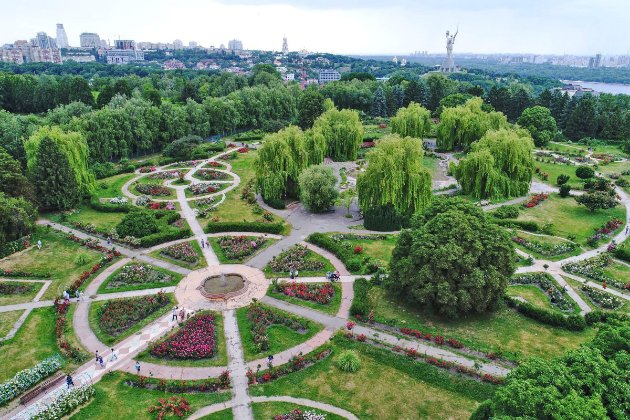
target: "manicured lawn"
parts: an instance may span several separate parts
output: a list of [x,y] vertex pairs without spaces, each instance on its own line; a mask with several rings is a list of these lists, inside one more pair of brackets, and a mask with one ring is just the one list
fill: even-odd
[[[331,272],[335,271],[334,266],[324,257],[319,254],[309,250],[308,251],[305,258],[307,260],[320,261],[325,264],[322,270],[316,271],[305,271],[299,270],[298,274],[303,277],[320,276],[325,276],[325,272]],[[263,271],[266,277],[268,278],[289,277],[290,275],[289,271],[283,272],[274,272],[268,264]]]
[[165,248],[154,251],[149,254],[149,255],[154,257],[188,269],[195,270],[206,267],[207,263],[202,253],[199,243],[195,240],[189,242],[198,255],[198,260],[196,264],[192,265],[190,263],[172,258],[165,254],[163,252]]
[[[367,344],[352,342],[336,336],[333,341],[333,354],[312,366],[269,383],[250,387],[251,395],[289,395],[324,402],[348,410],[361,419],[407,419],[430,418],[467,419],[479,403],[493,394],[494,386],[453,375],[422,362],[413,361],[405,356],[394,354],[387,350],[373,347]],[[362,366],[356,373],[346,373],[339,370],[333,362],[340,352],[348,348],[357,352]]]
[[[323,329],[323,326],[310,321],[304,320],[308,326],[308,330],[302,334],[287,327],[282,325],[271,325],[267,330],[269,338],[269,350],[262,352],[258,352],[255,346],[250,322],[247,317],[247,307],[237,309],[236,314],[239,329],[242,339],[244,355],[246,361],[250,361],[276,354],[295,346],[307,340]],[[274,311],[286,314],[286,312],[276,309]]]
[[45,283],[40,283],[5,281],[0,281],[0,285],[4,284],[14,286],[12,285],[21,286],[25,286],[29,288],[29,290],[23,293],[15,294],[4,294],[0,293],[0,306],[9,305],[28,302],[32,301],[36,295],[41,289]]
[[[78,210],[67,217],[67,221],[74,222],[78,222],[85,225],[92,224],[99,230],[108,232],[117,225],[122,220],[126,213],[120,212],[103,212],[95,210],[87,205],[83,205],[78,208]],[[61,222],[59,215],[55,215],[52,219],[58,222]]]
[[518,296],[524,298],[528,302],[534,305],[545,309],[556,310],[556,308],[552,305],[550,300],[548,296],[538,287],[533,285],[512,285],[507,288],[506,295],[514,297]]
[[527,220],[534,221],[542,225],[546,223],[553,223],[553,230],[556,235],[567,238],[571,235],[575,235],[575,242],[584,245],[589,237],[593,235],[594,229],[602,227],[608,221],[614,218],[625,220],[625,208],[620,205],[613,209],[603,210],[598,210],[594,212],[590,212],[586,207],[578,205],[572,197],[560,198],[558,194],[551,194],[548,199],[536,206],[528,209],[523,207],[517,220]]
[[[373,258],[379,262],[379,265],[387,266],[390,261],[392,252],[396,244],[399,235],[386,235],[386,239],[369,240],[371,239],[355,239],[347,240],[351,245],[353,249],[357,246],[362,247],[362,252],[358,255],[359,259],[363,256],[368,256]],[[331,236],[335,234],[334,233],[327,235]]]
[[[98,290],[97,294],[111,293],[135,290],[141,290],[168,287],[178,284],[183,277],[181,274],[148,264],[144,263],[132,262],[120,268],[110,275],[101,285]],[[140,264],[149,266],[151,270],[170,276],[170,280],[163,282],[150,282],[134,284],[122,285],[115,287],[108,287],[110,282],[115,280],[125,268],[134,265],[138,265]]]
[[207,405],[226,401],[231,398],[230,392],[212,393],[174,394],[167,393],[163,391],[133,388],[123,383],[128,379],[135,376],[119,372],[113,372],[104,375],[103,379],[95,384],[96,393],[94,398],[70,418],[74,420],[87,419],[91,420],[98,419],[108,420],[113,419],[151,419],[156,418],[148,413],[148,407],[156,404],[160,398],[167,398],[174,395],[186,398],[190,404],[193,412]]
[[568,349],[576,348],[581,344],[591,339],[595,335],[595,330],[589,328],[581,332],[573,332],[549,326],[535,321],[522,315],[511,309],[504,308],[490,314],[471,316],[454,320],[447,320],[400,302],[394,297],[388,295],[381,289],[372,289],[369,294],[377,302],[374,311],[376,320],[394,326],[415,328],[427,332],[435,332],[448,337],[456,338],[472,348],[477,348],[485,352],[501,350],[525,356],[553,357],[561,354]]
[[299,408],[302,412],[307,411],[313,412],[319,414],[325,415],[327,420],[341,420],[345,418],[328,412],[304,406],[291,403],[279,402],[267,402],[263,403],[257,403],[252,405],[253,414],[255,419],[260,420],[265,420],[272,419],[277,415],[283,415]]
[[[227,258],[223,250],[219,244],[219,237],[209,237],[208,240],[209,240],[213,250],[222,264],[240,264],[245,262],[251,259],[257,254],[277,241],[276,239],[270,238],[266,238],[265,242],[252,254],[248,256],[242,258],[232,259]],[[256,237],[247,237],[247,238],[255,241]]]
[[231,408],[228,408],[209,415],[207,416],[202,417],[203,420],[232,420],[234,419],[233,415],[232,410]]
[[12,377],[18,372],[31,367],[55,353],[61,354],[57,347],[54,333],[55,327],[55,317],[53,308],[40,308],[32,311],[27,319],[15,336],[11,339],[2,343],[0,347],[0,382],[3,382]]
[[[288,296],[282,293],[275,292],[273,289],[273,285],[270,285],[267,294],[272,297],[294,304],[303,306],[330,314],[331,315],[336,315],[341,303],[342,295],[341,286],[337,283],[333,284],[335,290],[335,295],[329,304],[321,304],[314,301],[306,300],[295,297]],[[311,283],[316,285],[325,283]]]
[[568,175],[570,177],[568,183],[571,186],[572,190],[579,190],[583,188],[583,181],[575,175],[576,166],[558,163],[558,164],[534,161],[534,168],[540,168],[540,173],[546,173],[549,175],[547,180],[545,181],[539,173],[534,173],[534,179],[552,186],[557,186],[556,181],[558,176],[562,174]]
[[89,321],[90,327],[99,340],[103,343],[108,345],[112,345],[119,342],[141,330],[145,326],[162,316],[172,309],[175,302],[173,294],[167,294],[171,302],[142,320],[116,337],[110,335],[99,327],[98,309],[104,306],[109,301],[98,301],[90,303],[89,314]]
[[112,198],[120,196],[123,196],[121,188],[127,182],[136,176],[135,174],[131,173],[121,174],[106,178],[101,179],[96,181],[96,187],[94,192],[94,196],[100,198]]
[[[543,236],[535,235],[522,231],[515,231],[512,236],[517,236],[528,241],[534,241],[549,245],[567,244],[569,241],[560,238],[547,235]],[[555,261],[567,258],[570,256],[578,255],[584,251],[578,244],[573,251],[560,254],[553,256],[544,255],[519,244],[515,243],[516,248],[518,248],[538,259]]]
[[630,170],[630,161],[627,160],[623,162],[612,162],[608,164],[602,165],[598,165],[597,171],[603,174],[620,174],[623,172]]
[[587,146],[578,144],[569,144],[553,142],[550,142],[546,149],[547,150],[559,152],[564,152],[568,153],[577,154],[584,156],[587,154],[588,148]]
[[621,282],[630,283],[630,267],[626,265],[613,261],[610,265],[603,269],[603,273],[607,276]]
[[177,366],[197,367],[218,366],[227,366],[227,350],[224,335],[224,324],[222,314],[218,312],[213,314],[215,315],[215,325],[217,349],[217,354],[213,357],[209,359],[195,360],[179,360],[158,358],[151,355],[148,349],[140,353],[135,359],[157,364]]
[[439,161],[439,159],[433,157],[425,156],[424,156],[422,160],[422,166],[428,170],[431,175],[433,179],[435,175],[439,169],[438,165]]
[[12,311],[10,312],[0,312],[0,338],[5,337],[10,331],[13,327],[15,323],[23,313],[25,311]]
[[[41,251],[34,247],[22,253],[12,255],[0,260],[0,269],[6,269],[33,272],[50,272],[50,278],[53,282],[43,296],[43,300],[52,299],[56,296],[60,296],[66,288],[79,277],[82,272],[88,270],[102,259],[102,254],[83,247],[76,243],[65,238],[65,234],[41,226],[33,235],[33,243],[40,239],[43,244]],[[77,258],[80,254],[84,258]]]

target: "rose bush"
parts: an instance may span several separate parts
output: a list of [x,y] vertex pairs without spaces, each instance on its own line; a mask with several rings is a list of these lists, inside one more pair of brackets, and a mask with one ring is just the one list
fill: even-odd
[[302,245],[298,244],[282,252],[269,263],[269,266],[273,272],[287,272],[292,269],[306,271],[320,271],[326,266],[322,261],[314,260],[308,258],[311,252],[309,249]]
[[98,325],[100,329],[111,336],[115,337],[120,335],[137,323],[170,303],[170,299],[162,291],[155,295],[110,300],[98,309],[97,313]]
[[275,283],[274,287],[276,292],[281,293],[287,296],[294,297],[304,300],[308,300],[323,304],[329,304],[333,299],[336,293],[335,289],[331,283],[318,284],[310,283],[300,283],[293,282],[289,283]]
[[158,184],[141,184],[136,184],[136,189],[140,194],[154,196],[167,196],[171,194],[172,190],[168,188]]
[[261,246],[265,244],[266,240],[262,237],[232,236],[223,236],[218,239],[218,243],[221,249],[229,260],[237,260],[254,254]]
[[198,254],[190,243],[182,243],[169,246],[163,249],[161,253],[171,258],[193,264],[195,264],[198,262],[199,258]]
[[65,389],[56,396],[52,403],[39,405],[40,410],[29,418],[32,420],[56,420],[62,418],[71,413],[78,407],[82,405],[95,395],[95,391],[93,385],[84,385],[66,390]]
[[224,180],[228,178],[228,176],[226,173],[210,169],[199,169],[195,174],[197,177],[206,180]]
[[165,283],[172,280],[172,276],[152,268],[150,265],[137,263],[132,263],[122,268],[115,276],[115,277],[108,281],[106,288],[108,289],[131,285],[135,285],[147,283]]
[[195,360],[200,359],[211,358],[217,353],[216,324],[215,316],[211,314],[203,314],[198,314],[186,321],[184,325],[172,335],[162,340],[151,346],[150,351],[151,355],[162,358],[181,359],[190,359]]
[[218,184],[210,183],[199,183],[193,184],[188,186],[187,188],[193,195],[197,195],[208,194],[213,193],[219,190],[220,188]]

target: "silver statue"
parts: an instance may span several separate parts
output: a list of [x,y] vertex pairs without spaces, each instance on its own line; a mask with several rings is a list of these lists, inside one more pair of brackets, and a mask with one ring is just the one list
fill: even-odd
[[452,54],[455,41],[456,37],[458,33],[458,28],[452,36],[448,30],[446,32],[446,40],[447,56],[445,61],[441,69],[442,72],[455,72],[456,70]]

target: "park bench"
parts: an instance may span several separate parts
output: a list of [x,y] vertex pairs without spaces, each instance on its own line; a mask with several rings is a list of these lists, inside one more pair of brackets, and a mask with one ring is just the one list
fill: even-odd
[[22,395],[20,399],[20,404],[24,405],[34,399],[42,393],[53,387],[66,376],[62,371],[59,371],[51,377],[46,379],[38,384],[34,387]]

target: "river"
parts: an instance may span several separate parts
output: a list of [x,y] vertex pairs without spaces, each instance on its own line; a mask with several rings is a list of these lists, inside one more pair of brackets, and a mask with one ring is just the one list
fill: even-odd
[[630,95],[630,85],[626,84],[606,83],[598,82],[576,81],[565,80],[561,80],[561,82],[566,83],[578,84],[585,88],[591,88],[596,91],[602,93],[619,94],[623,94]]

